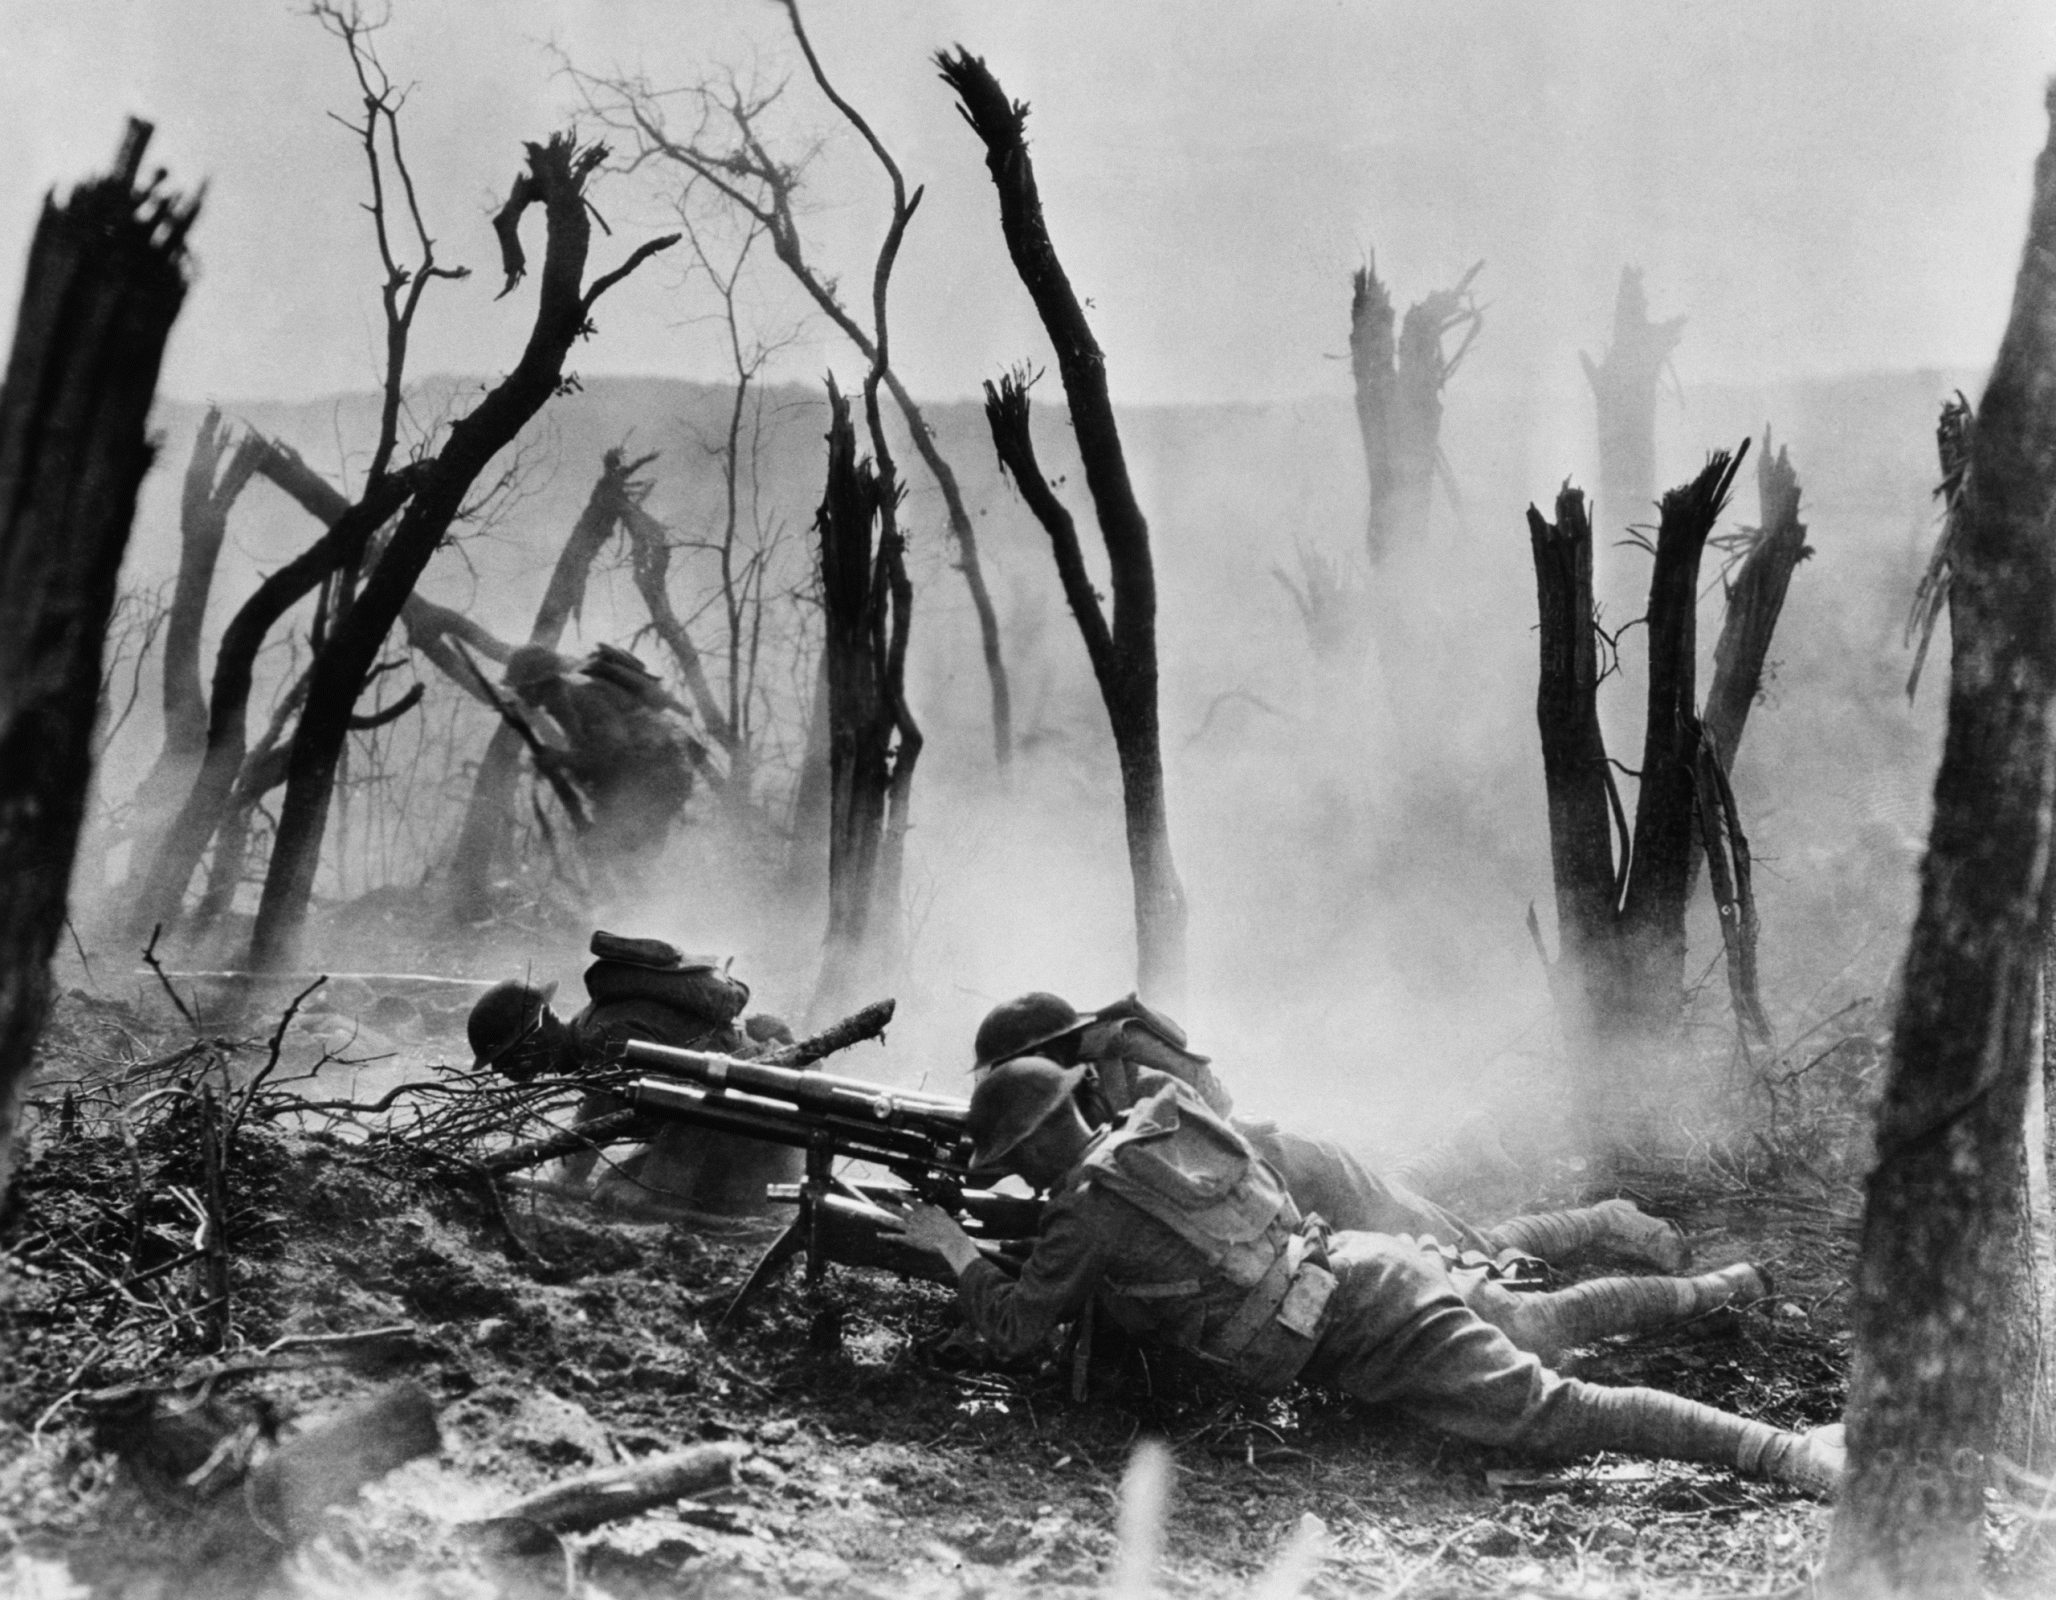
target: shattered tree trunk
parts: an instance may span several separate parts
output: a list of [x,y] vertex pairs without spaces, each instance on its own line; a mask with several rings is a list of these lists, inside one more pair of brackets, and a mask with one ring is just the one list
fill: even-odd
[[[195,933],[203,933],[228,907],[245,868],[250,816],[260,799],[286,780],[286,750],[276,746],[283,719],[275,718],[273,727],[246,758],[218,826],[207,887],[192,917]],[[495,713],[498,708],[478,685],[469,662],[451,644],[457,639],[474,655],[504,664],[513,648],[462,614],[414,595],[408,597],[400,614],[410,648],[428,658],[451,682]],[[326,528],[332,531],[351,510],[351,500],[295,452],[277,441],[262,441],[256,453],[256,470]],[[555,574],[542,607],[547,612],[560,585]],[[352,717],[353,730],[367,725],[367,719]],[[576,598],[567,593],[566,604],[575,610]],[[519,754],[519,735],[512,736]]]
[[[519,732],[503,720],[498,720],[480,759],[470,801],[450,860],[450,913],[458,923],[476,923],[491,916],[491,876],[493,860],[503,853],[511,825],[524,748]],[[559,556],[526,642],[554,652],[569,621],[581,612],[590,567],[616,529],[625,482],[649,457],[627,465],[619,449],[606,451],[600,475]]]
[[867,120],[834,86],[814,49],[796,0],[783,0],[790,24],[819,88],[868,145],[892,184],[893,220],[872,278],[875,338],[843,307],[832,280],[825,282],[804,262],[798,234],[781,206],[784,225],[769,228],[776,255],[864,357],[871,371],[866,388],[868,418],[881,471],[891,465],[876,410],[876,390],[882,384],[892,394],[915,448],[943,495],[950,534],[959,552],[956,564],[971,594],[989,686],[996,765],[1003,778],[1010,768],[1013,750],[1010,684],[1003,660],[998,621],[986,582],[975,532],[954,473],[937,444],[935,434],[891,364],[886,347],[885,290],[900,241],[922,196],[918,189],[909,200],[899,166]]
[[262,445],[257,436],[247,433],[229,450],[229,431],[217,408],[210,407],[198,430],[181,489],[180,558],[166,625],[162,668],[163,746],[137,793],[144,844],[137,859],[145,861],[154,853],[154,840],[190,786],[206,753],[209,707],[201,673],[201,637],[212,584],[232,508],[254,472]]
[[1396,378],[1395,308],[1389,291],[1369,263],[1357,270],[1352,279],[1349,347],[1354,387],[1355,406],[1368,480],[1367,550],[1375,566],[1395,542],[1396,473],[1392,457],[1390,420],[1395,406]]
[[1768,426],[1757,462],[1760,514],[1759,534],[1727,589],[1725,618],[1714,656],[1714,674],[1707,696],[1703,721],[1724,769],[1731,772],[1750,709],[1761,691],[1768,652],[1795,568],[1814,553],[1805,542],[1806,526],[1800,519],[1800,485],[1785,448],[1774,449]]
[[0,902],[0,1194],[8,1185],[15,1125],[49,1003],[49,964],[65,920],[73,859],[89,788],[103,644],[139,486],[154,457],[146,426],[165,342],[187,292],[185,238],[197,205],[136,182],[151,129],[132,120],[114,173],[83,184],[61,205],[47,199],[30,248],[15,336],[0,394],[0,879],[8,888]]
[[[1740,455],[1717,451],[1694,481],[1663,496],[1645,629],[1650,655],[1644,748],[1632,831],[1619,798],[1597,713],[1598,640],[1593,611],[1592,532],[1581,492],[1564,487],[1553,526],[1532,506],[1528,511],[1540,620],[1537,720],[1544,760],[1560,950],[1551,972],[1552,990],[1580,1068],[1581,1124],[1602,1148],[1631,1131],[1647,1097],[1661,1087],[1646,1074],[1652,1056],[1674,1046],[1682,1019],[1686,947],[1685,920],[1694,851],[1709,841],[1722,853],[1721,867],[1745,892],[1732,914],[1754,918],[1746,896],[1747,855],[1718,763],[1709,760],[1695,703],[1696,605],[1700,559],[1740,466]],[[1717,829],[1700,826],[1707,807],[1720,807]]]
[[[985,145],[1009,253],[1054,347],[1081,459],[1109,558],[1112,616],[1100,649],[1067,579],[1065,586],[1088,642],[1111,724],[1121,775],[1136,919],[1139,992],[1153,1001],[1175,1007],[1182,1003],[1186,971],[1186,902],[1171,851],[1161,749],[1156,632],[1157,595],[1147,525],[1131,483],[1106,380],[1105,359],[1050,239],[1024,135],[1027,106],[1011,102],[983,62],[961,50],[936,58],[944,79],[958,95],[964,116]],[[1019,383],[1021,436],[1026,437],[1026,390]],[[988,385],[988,419],[998,402]],[[1090,614],[1100,615],[1095,595]]]
[[209,703],[207,745],[199,769],[181,807],[163,833],[132,905],[127,934],[140,944],[155,926],[171,927],[179,922],[188,886],[218,829],[233,812],[236,792],[248,752],[248,709],[257,658],[271,627],[336,572],[359,561],[370,538],[404,502],[413,482],[413,468],[405,468],[381,478],[316,542],[266,578],[230,619],[217,650]]
[[578,147],[569,134],[527,145],[527,165],[499,219],[510,290],[526,272],[515,229],[528,204],[544,206],[547,240],[536,315],[522,359],[473,409],[453,424],[439,453],[421,462],[406,509],[349,609],[339,618],[311,668],[308,694],[292,743],[277,833],[252,936],[248,967],[257,973],[291,969],[310,903],[334,785],[355,702],[392,627],[480,473],[557,391],[570,347],[586,331],[596,299],[649,254],[675,241],[675,235],[640,246],[621,268],[583,285],[592,221],[584,185],[605,154],[604,146]]
[[[1482,320],[1468,289],[1483,265],[1479,262],[1451,289],[1436,291],[1409,308],[1394,339],[1395,303],[1370,264],[1358,270],[1352,280],[1350,348],[1356,408],[1369,482],[1368,551],[1374,568],[1397,550],[1417,547],[1427,531],[1433,486],[1443,465],[1439,441],[1444,389],[1475,338]],[[1445,335],[1466,324],[1469,331],[1454,356],[1444,358]]]
[[1834,1517],[1822,1593],[1848,1600],[1899,1595],[1935,1600],[1979,1595],[1987,1477],[2009,1384],[2018,1382],[2015,1319],[1994,1313],[1994,1289],[2016,1271],[2023,1128],[2038,973],[2048,921],[2056,698],[2056,504],[2056,96],[2051,96],[2052,135],[2036,163],[2033,208],[2008,327],[1978,413],[1949,598],[1952,642],[1947,728],[1916,920],[1910,938],[1862,1230],[1854,1307],[1857,1342],[1849,1405],[1850,1472]]
[[890,513],[894,489],[869,459],[859,459],[849,405],[830,380],[827,487],[815,522],[819,539],[829,760],[829,909],[822,970],[809,1017],[817,1018],[850,1010],[850,998],[890,974],[899,956],[901,848],[910,783],[922,740],[905,713],[903,677],[911,602],[898,531]]
[[1646,516],[1656,498],[1654,426],[1656,394],[1663,369],[1680,340],[1685,318],[1651,323],[1641,269],[1624,266],[1617,294],[1611,343],[1599,364],[1581,351],[1580,359],[1595,397],[1600,455],[1600,521],[1620,528]]

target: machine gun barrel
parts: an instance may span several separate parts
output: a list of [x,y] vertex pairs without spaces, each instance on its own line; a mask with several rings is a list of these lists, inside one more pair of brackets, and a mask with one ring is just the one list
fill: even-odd
[[714,1053],[680,1049],[632,1039],[621,1047],[622,1060],[663,1076],[690,1083],[716,1096],[736,1091],[858,1123],[917,1132],[954,1145],[965,1137],[968,1102],[962,1099],[887,1086],[854,1077],[754,1063]]
[[958,1184],[968,1177],[968,1139],[959,1131],[938,1135],[926,1129],[814,1106],[800,1106],[741,1090],[733,1085],[710,1089],[673,1078],[642,1078],[628,1086],[626,1096],[637,1106],[713,1129],[809,1151],[825,1147],[837,1155],[873,1162],[898,1171],[923,1173]]

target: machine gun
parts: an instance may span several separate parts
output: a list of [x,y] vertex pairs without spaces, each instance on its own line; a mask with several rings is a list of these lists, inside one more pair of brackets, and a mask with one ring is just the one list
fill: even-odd
[[[883,1203],[912,1195],[955,1213],[984,1254],[1009,1261],[1008,1242],[1031,1239],[1040,1221],[1041,1201],[986,1190],[971,1179],[968,1101],[835,1074],[775,1066],[631,1039],[618,1047],[623,1063],[662,1075],[636,1079],[624,1092],[637,1108],[664,1118],[804,1150],[806,1175],[798,1185],[771,1185],[771,1197],[797,1202],[796,1218],[760,1259],[716,1327],[724,1332],[762,1289],[804,1249],[809,1283],[818,1281],[828,1262],[888,1268],[911,1276],[938,1277],[938,1262],[881,1224],[895,1220]],[[849,1181],[832,1170],[837,1159],[858,1160],[887,1170],[896,1182]]]

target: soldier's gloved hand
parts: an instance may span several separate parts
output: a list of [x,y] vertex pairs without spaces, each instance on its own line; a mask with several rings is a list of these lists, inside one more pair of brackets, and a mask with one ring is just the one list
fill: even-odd
[[909,1242],[942,1256],[953,1271],[961,1272],[965,1266],[980,1257],[977,1247],[949,1213],[936,1206],[924,1202],[909,1206],[899,1217],[901,1231]]

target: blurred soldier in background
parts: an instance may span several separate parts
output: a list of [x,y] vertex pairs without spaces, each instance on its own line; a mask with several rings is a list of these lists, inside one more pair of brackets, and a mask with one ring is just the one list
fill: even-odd
[[592,825],[584,845],[601,868],[632,877],[662,846],[691,794],[697,743],[691,735],[684,708],[635,656],[604,643],[576,667],[539,645],[517,648],[507,663],[504,682],[528,709],[544,713],[549,726],[537,733],[550,747],[561,770],[589,804]]
[[1374,1173],[1341,1146],[1263,1121],[1231,1117],[1232,1100],[1205,1056],[1192,1052],[1182,1027],[1132,996],[1092,1013],[1080,1013],[1062,996],[1038,990],[993,1008],[975,1034],[973,1073],[982,1076],[1006,1061],[1033,1054],[1082,1070],[1074,1091],[1086,1127],[1102,1128],[1173,1079],[1234,1128],[1283,1177],[1302,1213],[1320,1215],[1334,1229],[1432,1238],[1455,1254],[1532,1257],[1553,1264],[1595,1248],[1669,1273],[1689,1263],[1689,1248],[1675,1225],[1646,1215],[1625,1198],[1559,1212],[1520,1216],[1487,1228],[1476,1227],[1391,1176]]
[[[496,985],[475,1004],[467,1025],[476,1070],[491,1068],[518,1082],[544,1075],[574,1077],[616,1059],[619,1044],[629,1039],[750,1059],[793,1040],[784,1022],[764,1012],[744,1019],[750,989],[713,958],[688,956],[663,941],[595,932],[584,980],[590,1003],[566,1023],[550,1007],[555,984],[539,988],[511,980]],[[618,1209],[651,1214],[756,1215],[766,1213],[765,1184],[797,1178],[803,1154],[747,1138],[672,1122],[663,1127],[647,1147],[610,1163],[595,1188],[595,1198]],[[579,1122],[627,1108],[627,1102],[601,1089],[587,1093],[575,1113]],[[564,1170],[570,1182],[585,1182],[602,1157],[596,1150],[567,1159]]]

